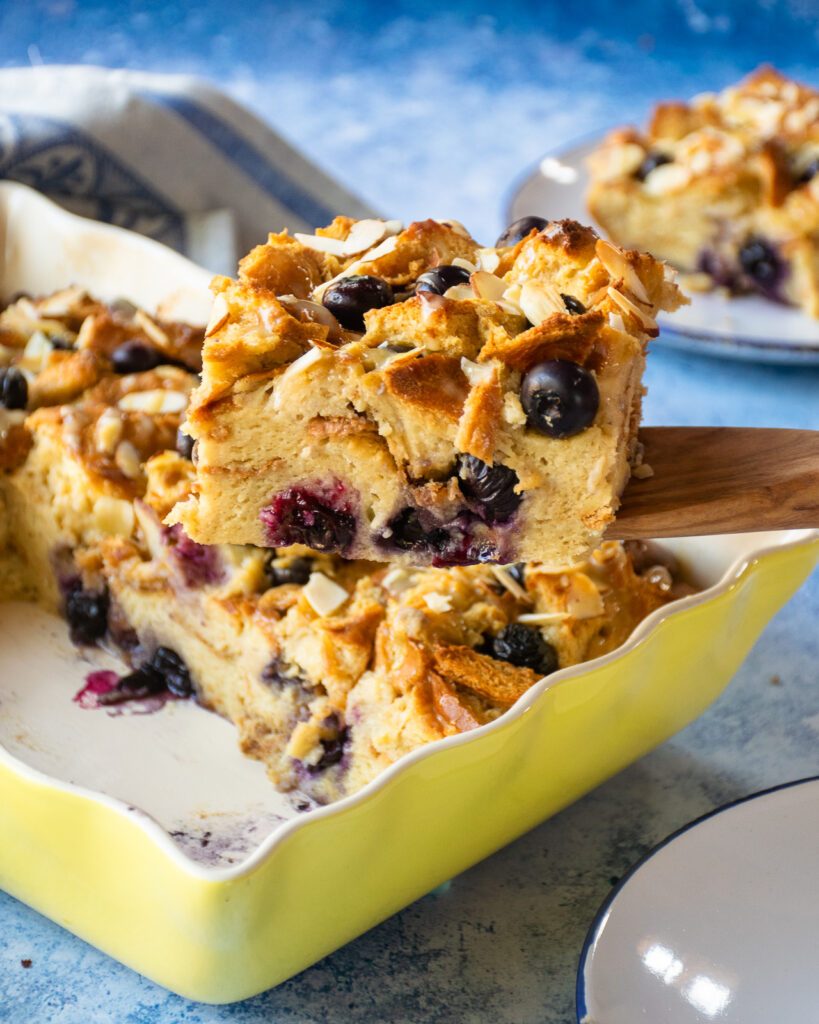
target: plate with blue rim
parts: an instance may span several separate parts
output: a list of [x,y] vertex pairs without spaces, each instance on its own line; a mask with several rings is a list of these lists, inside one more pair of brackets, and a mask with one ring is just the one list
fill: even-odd
[[673,834],[642,859],[618,884],[602,906],[588,934],[580,960],[577,982],[577,1020],[583,1024],[661,1024],[776,1024],[783,1021],[819,1021],[819,884],[819,776],[778,786],[719,808]]
[[[819,365],[819,322],[801,311],[755,295],[730,297],[720,291],[690,293],[691,305],[660,318],[660,344],[699,353],[760,362]],[[505,222],[509,223],[523,216],[538,216],[550,219],[572,218],[584,223],[594,223],[584,201],[589,182],[585,160],[602,139],[598,135],[583,139],[547,154],[517,178],[508,191],[504,203]]]

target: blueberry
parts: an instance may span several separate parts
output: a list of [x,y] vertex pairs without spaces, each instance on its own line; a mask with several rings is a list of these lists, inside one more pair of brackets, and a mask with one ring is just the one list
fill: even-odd
[[521,400],[529,426],[541,433],[554,438],[565,438],[582,432],[593,422],[599,408],[599,391],[594,376],[588,371],[574,362],[563,360],[550,360],[536,365],[524,375],[521,386]]
[[436,532],[425,529],[421,522],[418,510],[408,505],[398,513],[388,522],[387,527],[389,532],[388,541],[396,548],[403,551],[425,548],[429,545],[431,534]]
[[192,460],[195,442],[193,438],[183,431],[181,427],[177,430],[176,439],[176,450],[182,457],[188,460]]
[[68,592],[65,604],[65,613],[69,626],[71,640],[77,644],[93,644],[104,636],[107,630],[108,614],[110,600],[107,590],[95,591],[83,589],[80,585]]
[[25,409],[28,401],[28,384],[26,378],[20,370],[14,367],[0,370],[0,407],[8,409]]
[[653,151],[648,153],[633,175],[639,181],[644,182],[649,174],[655,169],[660,166],[673,162],[673,157],[658,151]]
[[356,523],[354,515],[345,507],[332,506],[325,496],[319,496],[306,488],[294,487],[286,490],[275,496],[270,505],[260,511],[260,518],[267,531],[268,543],[272,546],[287,546],[293,544],[302,544],[320,551],[338,551],[343,554],[355,537]]
[[544,639],[539,629],[520,623],[511,623],[495,636],[488,639],[485,650],[494,658],[508,662],[516,666],[529,668],[541,675],[547,675],[558,669],[558,659],[554,647]]
[[568,312],[574,315],[580,315],[586,313],[586,308],[581,301],[570,295],[561,293],[561,297]]
[[140,340],[132,339],[121,344],[114,350],[111,356],[112,365],[115,373],[120,374],[129,374],[149,371],[162,363],[165,358],[159,350]]
[[71,351],[74,349],[74,345],[70,339],[52,335],[49,337],[49,341],[54,350]]
[[159,692],[165,688],[164,678],[148,663],[146,664],[120,679],[117,685],[117,690],[135,697]]
[[420,275],[416,284],[416,292],[429,292],[442,295],[451,287],[470,282],[470,273],[467,269],[453,265],[440,265]]
[[277,566],[275,562],[279,558],[274,550],[265,559],[265,572],[271,587],[287,584],[294,584],[303,585],[307,583],[313,569],[314,559],[307,557],[296,557]]
[[780,280],[783,274],[783,265],[776,251],[770,244],[759,238],[751,237],[739,251],[739,261],[744,272],[763,290],[772,290]]
[[148,668],[163,680],[165,686],[171,694],[180,697],[188,697],[192,695],[194,689],[189,670],[182,658],[174,651],[167,647],[159,646],[147,664]]
[[495,244],[496,248],[513,246],[530,234],[532,230],[541,231],[550,224],[547,219],[536,216],[526,216],[516,220],[500,235]]
[[507,522],[512,516],[522,502],[522,495],[514,491],[519,482],[519,478],[513,469],[498,463],[491,466],[474,456],[460,453],[457,460],[457,471],[460,489],[464,495],[478,506],[476,510],[481,517],[490,524]]
[[369,275],[355,275],[344,278],[324,291],[323,304],[336,318],[343,327],[356,331],[365,331],[364,315],[367,311],[391,305],[394,301],[394,295],[391,286],[381,278]]

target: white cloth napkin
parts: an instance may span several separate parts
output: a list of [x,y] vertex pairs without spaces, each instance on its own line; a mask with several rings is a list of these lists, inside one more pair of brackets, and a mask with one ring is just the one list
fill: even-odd
[[215,273],[234,273],[237,257],[264,240],[270,230],[309,231],[330,221],[338,212],[357,217],[373,216],[373,211],[298,153],[255,115],[206,82],[189,76],[163,75],[81,66],[0,69],[0,177],[31,185],[73,212],[126,227],[168,244]]

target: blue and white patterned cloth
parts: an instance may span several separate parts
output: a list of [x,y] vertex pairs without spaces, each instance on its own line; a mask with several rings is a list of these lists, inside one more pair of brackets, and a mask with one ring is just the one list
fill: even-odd
[[215,272],[232,273],[237,256],[264,240],[269,230],[311,230],[330,221],[338,211],[356,217],[373,215],[371,210],[303,157],[257,117],[213,86],[191,76],[151,74],[82,66],[50,67],[0,70],[0,177],[28,184],[74,212],[135,230],[177,249]]

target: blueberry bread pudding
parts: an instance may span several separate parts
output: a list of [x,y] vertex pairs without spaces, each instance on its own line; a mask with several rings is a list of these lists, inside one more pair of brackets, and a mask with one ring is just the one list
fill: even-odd
[[0,314],[3,366],[0,372],[0,496],[4,505],[0,543],[0,598],[34,599],[64,614],[72,638],[81,648],[101,643],[120,652],[126,668],[94,689],[95,705],[112,710],[122,703],[191,698],[235,723],[243,752],[264,762],[274,782],[308,803],[329,801],[359,788],[403,754],[436,739],[478,727],[503,713],[545,674],[616,648],[645,615],[687,590],[669,553],[653,545],[605,543],[584,560],[560,566],[538,562],[422,569],[345,558],[306,547],[273,548],[198,544],[177,524],[165,525],[170,510],[191,495],[195,479],[190,437],[180,430],[197,376],[201,331],[157,321],[130,307],[109,308],[74,290],[44,300],[20,299]]
[[819,94],[765,66],[738,85],[717,94],[701,94],[689,103],[669,102],[658,105],[646,131],[626,127],[611,133],[589,159],[591,178],[588,206],[595,219],[619,245],[643,247],[691,275],[685,282],[695,288],[724,287],[731,293],[758,293],[767,298],[799,307],[814,318],[819,315]]
[[196,476],[191,497],[172,512],[169,524],[180,524],[195,542],[251,544],[271,548],[296,544],[355,558],[437,567],[536,560],[562,566],[586,557],[614,515],[635,457],[646,344],[657,333],[656,314],[685,302],[668,269],[645,253],[621,250],[574,221],[550,222],[529,216],[512,225],[493,247],[481,247],[457,222],[354,221],[341,217],[314,235],[275,234],[241,261],[237,280],[216,278],[213,311],[204,346],[202,383],[194,393],[185,429],[195,441]]

